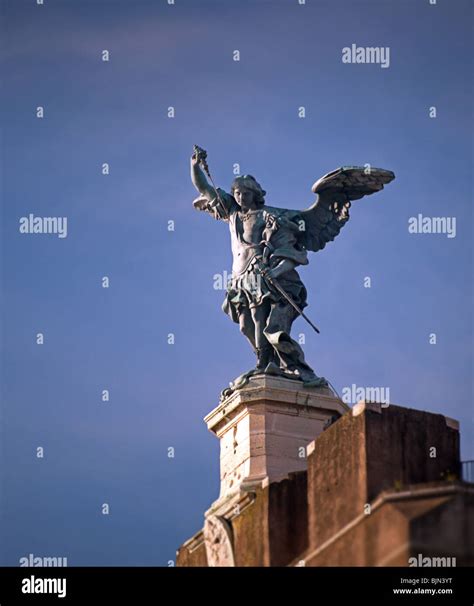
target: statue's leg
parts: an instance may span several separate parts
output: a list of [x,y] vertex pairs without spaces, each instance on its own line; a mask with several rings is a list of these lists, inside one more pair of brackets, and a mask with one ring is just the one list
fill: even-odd
[[273,357],[273,348],[265,336],[264,331],[270,311],[270,303],[268,299],[263,299],[258,305],[254,305],[250,308],[255,329],[255,346],[257,357],[257,361],[256,370],[264,370]]
[[296,371],[299,377],[306,382],[317,381],[318,379],[311,367],[306,363],[304,353],[299,344],[291,338],[290,334],[292,324],[295,318],[295,313],[292,307],[288,304],[280,302],[275,302],[271,304],[271,309],[264,330],[264,334],[277,353],[280,361],[280,367],[292,373]]
[[[250,308],[247,304],[242,303],[234,308],[235,313],[234,316],[236,320],[238,320],[240,331],[246,337],[255,353],[256,353],[255,332],[255,327]],[[247,384],[250,376],[256,372],[253,369],[240,375],[229,384],[229,388],[224,389],[221,393],[221,401],[227,397],[235,390]]]
[[239,325],[241,333],[247,338],[251,345],[254,352],[256,353],[255,331],[255,326],[251,311],[249,307],[243,305],[239,307]]

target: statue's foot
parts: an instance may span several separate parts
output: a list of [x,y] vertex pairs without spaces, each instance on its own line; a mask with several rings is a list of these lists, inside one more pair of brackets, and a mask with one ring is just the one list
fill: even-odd
[[257,362],[255,370],[256,371],[261,373],[265,373],[267,367],[271,362],[273,355],[273,348],[268,344],[261,348],[256,348]]
[[257,367],[251,371],[248,372],[249,376],[262,375],[282,376],[286,376],[285,371],[277,364],[273,362],[269,362],[264,368]]
[[303,380],[303,383],[305,387],[328,387],[329,385],[327,380],[323,377],[317,377],[316,374],[314,379],[307,380]]
[[263,374],[275,376],[286,376],[286,373],[278,365],[273,362],[269,362],[264,369],[258,367],[258,366],[240,375],[229,384],[229,387],[222,390],[220,397],[220,401],[222,401],[229,396],[236,390],[246,385],[249,381],[250,377]]
[[311,370],[297,368],[293,369],[287,369],[285,372],[286,376],[295,380],[303,381],[304,386],[309,387],[328,387],[328,381],[323,377],[319,377]]
[[276,376],[284,376],[284,372],[278,365],[273,362],[270,362],[266,367],[264,373],[265,374]]

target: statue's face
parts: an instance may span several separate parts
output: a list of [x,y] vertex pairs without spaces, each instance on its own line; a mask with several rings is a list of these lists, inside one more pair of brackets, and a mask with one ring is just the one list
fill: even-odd
[[242,185],[234,189],[233,195],[236,201],[242,209],[251,208],[255,208],[255,193],[251,190]]

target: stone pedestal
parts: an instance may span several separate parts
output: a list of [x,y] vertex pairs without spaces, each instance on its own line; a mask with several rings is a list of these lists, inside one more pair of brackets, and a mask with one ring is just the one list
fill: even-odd
[[305,470],[307,466],[306,446],[320,434],[327,423],[345,413],[350,408],[336,398],[328,388],[305,388],[302,383],[278,377],[259,375],[251,378],[246,386],[233,393],[205,417],[208,428],[220,439],[220,498],[215,504],[220,504],[241,492],[285,479],[289,473]]

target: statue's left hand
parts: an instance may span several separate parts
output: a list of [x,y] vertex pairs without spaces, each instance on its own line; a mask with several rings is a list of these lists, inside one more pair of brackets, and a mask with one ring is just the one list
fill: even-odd
[[296,263],[289,259],[282,259],[274,268],[268,269],[264,272],[264,277],[268,277],[271,279],[277,279],[287,272],[294,268],[296,265]]
[[271,279],[278,279],[283,272],[278,268],[278,266],[271,269],[266,269],[262,272],[264,277],[267,277]]

